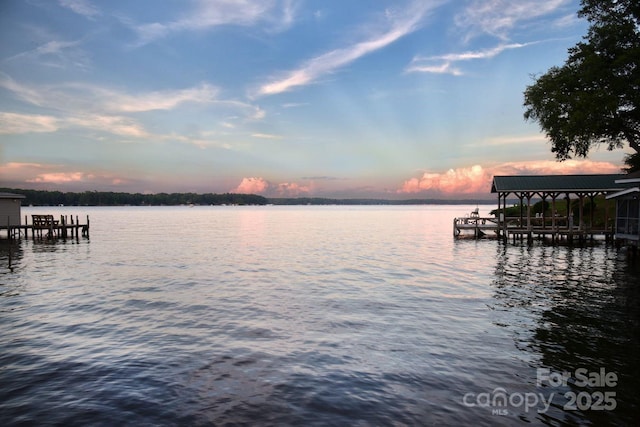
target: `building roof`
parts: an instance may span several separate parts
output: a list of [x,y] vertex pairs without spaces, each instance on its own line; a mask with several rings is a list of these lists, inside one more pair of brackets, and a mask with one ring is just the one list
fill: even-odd
[[494,176],[491,191],[493,193],[530,192],[560,192],[564,193],[603,192],[619,191],[624,189],[629,185],[617,184],[616,180],[624,179],[627,175],[621,174],[594,174],[592,175],[536,175],[514,176]]
[[26,196],[19,194],[12,193],[0,192],[0,199],[24,199]]
[[640,192],[640,187],[629,187],[624,190],[613,193],[606,196],[606,199],[613,199]]
[[625,175],[620,179],[616,180],[616,183],[625,184],[633,183],[637,183],[640,182],[640,171],[639,171]]

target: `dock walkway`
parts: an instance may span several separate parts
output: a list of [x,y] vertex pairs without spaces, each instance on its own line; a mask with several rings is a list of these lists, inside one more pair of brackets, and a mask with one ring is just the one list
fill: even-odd
[[86,217],[86,223],[81,223],[77,215],[74,220],[73,215],[61,215],[58,220],[52,215],[39,215],[33,214],[29,223],[27,215],[23,224],[13,225],[9,219],[5,222],[0,220],[0,231],[6,230],[6,235],[9,240],[18,239],[22,237],[28,238],[30,232],[33,239],[49,239],[47,240],[74,238],[78,239],[80,236],[88,238],[90,226],[89,216]]
[[514,243],[518,240],[531,242],[534,238],[551,240],[553,242],[567,241],[567,242],[592,240],[599,237],[609,241],[613,239],[614,231],[610,228],[602,228],[582,226],[576,226],[569,222],[563,221],[559,218],[554,219],[530,218],[530,224],[518,217],[508,217],[501,221],[498,217],[490,217],[469,216],[453,218],[453,234],[456,238],[465,236],[474,238],[491,237],[501,238],[506,241],[512,239]]

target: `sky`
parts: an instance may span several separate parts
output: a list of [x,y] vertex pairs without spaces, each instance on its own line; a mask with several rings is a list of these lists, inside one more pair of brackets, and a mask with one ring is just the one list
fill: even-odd
[[580,0],[330,0],[322,1],[300,0],[3,0],[0,4],[0,187],[70,191],[252,193],[272,197],[314,197],[406,199],[421,198],[459,199],[489,197],[493,175],[597,173],[619,173],[625,151],[593,150],[588,159],[557,162],[538,123],[524,121],[523,93],[534,77],[567,60],[567,51],[585,36],[588,24],[576,16]]

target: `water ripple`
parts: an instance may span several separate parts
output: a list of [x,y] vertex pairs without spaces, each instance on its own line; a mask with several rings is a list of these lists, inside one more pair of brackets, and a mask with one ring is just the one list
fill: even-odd
[[[12,248],[12,269],[0,270],[0,424],[5,425],[420,425],[607,424],[630,425],[638,418],[640,378],[635,355],[640,354],[640,274],[621,252],[603,245],[586,248],[502,245],[494,240],[453,240],[450,232],[451,218],[469,207],[288,207],[92,208],[92,241],[49,243],[27,240]],[[564,411],[560,394],[545,414],[515,406],[498,416],[491,408],[466,405],[462,397],[504,389],[511,393],[550,393],[536,386],[536,369],[545,367],[557,373],[582,367],[618,372],[617,408],[614,412]],[[579,391],[574,382],[559,391]],[[8,254],[0,249],[0,263],[8,262]]]

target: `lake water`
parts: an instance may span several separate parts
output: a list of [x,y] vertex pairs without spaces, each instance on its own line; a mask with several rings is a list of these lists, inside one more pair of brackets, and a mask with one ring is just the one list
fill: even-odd
[[485,425],[634,425],[640,416],[640,270],[623,251],[601,244],[585,247],[503,244],[495,240],[453,239],[452,218],[468,213],[476,206],[296,206],[212,207],[23,208],[23,213],[90,215],[91,237],[52,242],[28,239],[0,245],[0,425]]

